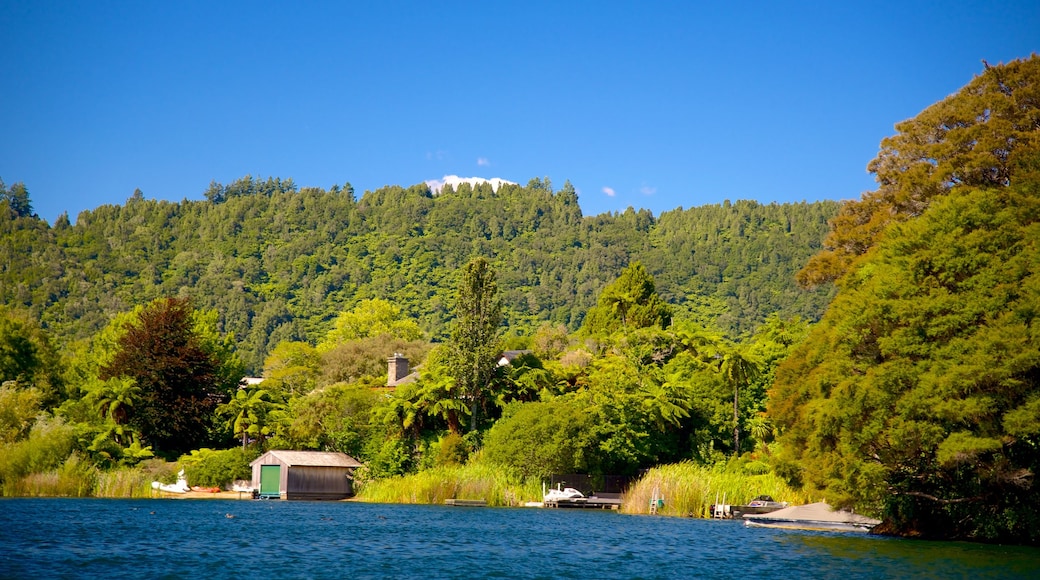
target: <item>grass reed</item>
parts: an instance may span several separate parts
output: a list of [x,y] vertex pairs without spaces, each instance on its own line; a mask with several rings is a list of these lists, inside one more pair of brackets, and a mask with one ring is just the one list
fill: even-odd
[[8,482],[4,486],[4,495],[18,497],[90,497],[93,493],[97,481],[98,471],[90,462],[82,458],[77,454],[72,454],[58,468],[29,474]]
[[541,501],[540,482],[526,482],[504,471],[499,467],[471,461],[468,465],[441,466],[399,477],[366,481],[358,491],[357,499],[361,501],[384,503],[425,504],[443,504],[446,499],[460,499],[483,500],[490,506],[517,506],[529,501]]
[[709,507],[717,502],[734,505],[745,504],[759,494],[771,495],[776,501],[785,501],[794,504],[808,503],[809,499],[805,493],[793,489],[780,477],[770,473],[752,475],[735,471],[699,466],[689,462],[654,467],[629,489],[624,497],[622,512],[632,514],[649,514],[651,501],[655,496],[664,500],[664,505],[657,510],[657,514],[690,517],[710,517]]

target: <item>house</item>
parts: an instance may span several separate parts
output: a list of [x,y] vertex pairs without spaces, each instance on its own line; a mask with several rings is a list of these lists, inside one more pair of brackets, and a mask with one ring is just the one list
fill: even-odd
[[388,360],[388,378],[386,386],[393,387],[413,382],[419,378],[418,372],[410,372],[409,361],[402,353],[394,353]]
[[362,464],[345,453],[335,452],[273,450],[265,453],[251,463],[253,489],[258,490],[260,499],[270,498],[312,500],[335,500],[344,499],[353,495],[353,471]]
[[498,366],[504,366],[509,365],[518,357],[533,352],[530,350],[508,350],[503,352],[498,361]]

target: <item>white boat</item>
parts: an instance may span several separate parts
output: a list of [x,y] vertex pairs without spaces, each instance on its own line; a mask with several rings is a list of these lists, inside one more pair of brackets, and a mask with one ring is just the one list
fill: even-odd
[[835,510],[829,505],[823,502],[789,507],[765,514],[750,514],[744,515],[745,525],[749,527],[764,527],[790,529],[837,531],[868,532],[882,521],[848,511],[840,510]]
[[571,501],[585,498],[584,494],[573,488],[556,489],[550,489],[543,497],[543,502],[549,503],[547,502]]
[[185,474],[182,469],[178,474],[178,478],[175,484],[163,484],[157,481],[153,481],[151,484],[152,488],[163,492],[174,493],[186,493],[191,490],[187,482]]

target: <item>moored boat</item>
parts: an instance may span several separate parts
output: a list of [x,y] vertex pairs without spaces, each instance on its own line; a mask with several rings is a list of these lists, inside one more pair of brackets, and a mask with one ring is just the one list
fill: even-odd
[[744,516],[745,525],[749,527],[769,527],[773,528],[834,531],[868,532],[881,521],[845,510],[835,510],[829,505],[823,502],[805,505],[788,507],[766,514],[750,514]]

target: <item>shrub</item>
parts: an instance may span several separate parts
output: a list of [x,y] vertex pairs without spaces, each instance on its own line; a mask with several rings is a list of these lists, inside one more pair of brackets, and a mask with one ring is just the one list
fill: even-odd
[[460,434],[450,432],[440,440],[436,463],[439,465],[458,465],[466,463],[469,453],[469,446]]
[[48,472],[57,468],[63,464],[72,452],[74,444],[74,429],[59,418],[40,417],[34,424],[27,439],[0,446],[0,483],[3,487],[3,495],[19,495],[15,488],[22,489],[17,482],[24,477],[31,474]]
[[31,473],[14,481],[7,482],[4,489],[6,495],[28,497],[88,497],[93,494],[97,478],[97,470],[92,464],[77,453],[73,453],[57,468],[45,471]]
[[209,487],[224,487],[230,485],[237,479],[251,479],[251,469],[248,464],[259,455],[254,451],[237,448],[217,451],[206,448],[192,451],[190,455],[181,456],[180,462],[184,467],[186,477],[190,485]]

